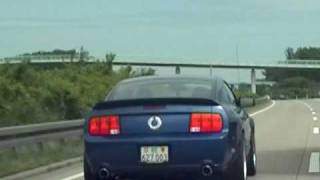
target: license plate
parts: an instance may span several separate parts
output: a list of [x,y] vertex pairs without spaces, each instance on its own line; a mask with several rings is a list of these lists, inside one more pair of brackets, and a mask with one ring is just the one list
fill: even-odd
[[140,156],[141,162],[149,164],[159,164],[164,163],[169,161],[169,153],[168,146],[142,146],[140,150]]

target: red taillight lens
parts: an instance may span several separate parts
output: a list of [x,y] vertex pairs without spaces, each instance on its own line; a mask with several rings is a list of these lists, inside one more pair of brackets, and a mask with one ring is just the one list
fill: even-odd
[[100,131],[99,124],[99,118],[95,117],[94,117],[90,119],[88,130],[90,135],[98,135]]
[[223,127],[223,122],[222,118],[220,114],[204,113],[193,113],[191,114],[190,127],[190,132],[195,133],[218,133],[222,131]]
[[110,118],[107,116],[104,116],[100,117],[100,133],[97,135],[106,135],[110,134],[110,122],[109,124]]
[[191,132],[200,132],[201,130],[201,114],[192,114],[191,116],[190,131]]
[[118,116],[109,116],[110,128],[110,134],[112,135],[116,135],[120,133],[120,129],[119,118]]
[[113,115],[108,115],[110,116],[105,116],[93,117],[89,119],[88,130],[89,134],[95,136],[117,135],[120,134],[120,127],[119,116]]

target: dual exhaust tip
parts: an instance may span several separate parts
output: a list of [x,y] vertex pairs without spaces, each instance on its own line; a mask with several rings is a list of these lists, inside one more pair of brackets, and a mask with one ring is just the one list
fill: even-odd
[[[202,176],[207,177],[208,177],[212,176],[214,172],[212,166],[208,164],[202,166],[201,171]],[[111,177],[111,173],[109,169],[105,167],[100,169],[98,174],[100,179],[102,180],[106,180],[110,178]]]
[[207,164],[205,165],[203,165],[201,169],[201,173],[203,175],[201,176],[208,177],[212,176],[214,172],[213,173],[213,169],[211,165]]
[[111,177],[111,173],[109,169],[105,168],[101,168],[98,173],[100,179],[102,180],[106,180],[110,178]]

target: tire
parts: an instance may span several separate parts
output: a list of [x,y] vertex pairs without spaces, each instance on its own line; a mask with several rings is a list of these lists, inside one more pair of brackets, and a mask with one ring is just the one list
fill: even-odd
[[247,166],[248,174],[249,176],[253,176],[256,175],[257,163],[256,149],[255,142],[255,136],[253,132],[250,142],[250,151],[249,153]]
[[84,174],[84,180],[95,180],[98,178],[95,178],[95,177],[90,170],[89,166],[86,159],[84,158],[83,164]]
[[239,153],[237,158],[234,162],[232,166],[229,169],[229,173],[228,171],[225,175],[225,179],[232,180],[247,180],[247,163],[245,149],[245,147],[242,142],[239,148]]

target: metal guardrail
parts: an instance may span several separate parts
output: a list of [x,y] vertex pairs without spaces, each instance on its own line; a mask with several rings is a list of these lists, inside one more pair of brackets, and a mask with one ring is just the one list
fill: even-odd
[[255,99],[255,106],[257,104],[261,104],[270,100],[271,100],[271,97],[268,95],[258,98]]
[[254,106],[254,105],[263,103],[269,100],[270,100],[270,96],[268,95],[266,96],[255,98],[255,99],[250,97],[249,99],[249,97],[241,98],[241,103],[244,108],[245,106],[245,108]]
[[81,136],[82,132],[83,120],[71,120],[67,121],[54,122],[37,124],[21,126],[16,126],[10,127],[0,128],[0,148],[14,148],[19,146],[26,145],[32,143],[41,143],[46,142],[51,140],[55,140],[67,138],[73,136]]

